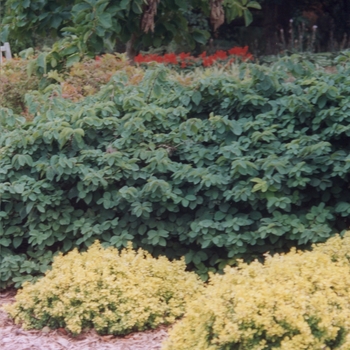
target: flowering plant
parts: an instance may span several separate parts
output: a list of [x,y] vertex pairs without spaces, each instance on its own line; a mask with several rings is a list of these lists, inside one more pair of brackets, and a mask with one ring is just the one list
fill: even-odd
[[207,52],[204,52],[197,57],[192,56],[188,53],[181,53],[177,55],[174,53],[170,53],[162,55],[154,54],[146,54],[144,55],[140,54],[135,57],[135,62],[139,64],[154,62],[179,66],[182,68],[201,65],[205,67],[209,67],[218,62],[226,62],[231,63],[237,60],[237,59],[245,61],[253,59],[253,55],[249,53],[248,45],[244,47],[234,47],[227,51],[221,50],[216,51],[213,55],[207,55]]

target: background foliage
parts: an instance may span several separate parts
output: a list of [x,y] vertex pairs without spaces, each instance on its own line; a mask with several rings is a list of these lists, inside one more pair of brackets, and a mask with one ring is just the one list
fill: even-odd
[[35,117],[30,123],[4,107],[0,111],[0,123],[3,131],[0,135],[0,243],[3,256],[0,269],[2,287],[32,279],[46,270],[53,256],[58,250],[66,252],[75,247],[85,250],[96,238],[108,245],[123,247],[131,240],[135,247],[143,247],[155,255],[164,254],[171,258],[184,255],[187,263],[205,277],[207,271],[234,262],[237,257],[287,249],[291,246],[322,241],[349,226],[349,127],[350,109],[349,54],[345,52],[334,61],[336,67],[329,72],[298,56],[284,59],[268,67],[247,63],[224,72],[217,69],[199,70],[187,77],[160,67],[147,70],[137,85],[132,84],[133,73],[120,71],[99,92],[75,102],[62,97],[62,88],[56,84],[49,87],[42,93],[34,92],[26,96],[28,112]]
[[[113,52],[117,44],[127,44],[126,49],[130,58],[134,57],[135,53],[142,48],[157,47],[168,44],[173,41],[178,44],[191,46],[192,50],[196,44],[205,46],[210,36],[209,26],[192,25],[190,19],[197,14],[204,14],[207,19],[211,18],[211,23],[218,23],[219,17],[222,24],[225,9],[227,22],[231,22],[234,18],[243,16],[246,24],[250,24],[252,20],[251,8],[259,9],[260,5],[256,1],[236,0],[214,1],[202,0],[164,0],[160,1],[152,0],[145,2],[141,0],[123,0],[116,2],[108,0],[76,0],[72,2],[64,0],[57,1],[47,0],[6,0],[5,5],[5,14],[1,25],[0,40],[13,42],[27,40],[33,40],[33,34],[42,37],[66,37],[72,44],[66,50],[71,60],[79,60],[82,52],[87,53]],[[213,15],[212,4],[214,3],[218,5],[220,15]]]

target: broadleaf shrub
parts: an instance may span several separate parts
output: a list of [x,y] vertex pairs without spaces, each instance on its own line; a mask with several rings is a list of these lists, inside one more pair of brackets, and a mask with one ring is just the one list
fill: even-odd
[[[343,239],[338,236],[310,252],[302,252],[294,250],[287,254],[268,257],[263,265],[256,261],[248,265],[241,262],[237,268],[226,268],[224,275],[215,274],[211,276],[209,285],[202,296],[190,302],[183,319],[177,323],[171,331],[169,338],[163,345],[163,350],[185,350],[189,349],[204,350],[237,349],[263,350],[272,349],[289,350],[340,349],[345,350],[350,348],[350,324],[349,317],[350,297],[349,293],[350,283],[350,266],[348,258],[350,253],[350,233],[348,232]],[[337,254],[337,248],[342,249],[337,258],[331,255]]]
[[293,246],[325,241],[328,237],[349,227],[350,202],[348,185],[350,166],[349,150],[350,122],[350,64],[345,59],[335,66],[335,71],[315,70],[314,64],[291,57],[266,67],[253,64],[243,64],[225,72],[215,69],[197,70],[191,81],[160,66],[145,71],[142,81],[134,85],[129,82],[133,78],[128,72],[118,71],[99,92],[75,102],[62,97],[62,87],[52,85],[43,92],[30,93],[26,97],[28,112],[36,116],[31,123],[24,123],[8,109],[0,109],[0,206],[1,283],[2,287],[31,278],[47,266],[44,254],[90,246],[96,240],[121,248],[130,241],[155,255],[164,254],[171,258],[185,255],[186,263],[205,277],[208,272],[244,256],[286,250]]
[[35,328],[40,329],[46,326],[53,328],[63,327],[74,334],[79,334],[84,328],[93,327],[99,334],[125,334],[150,328],[155,328],[161,324],[170,324],[183,315],[186,303],[203,290],[203,285],[198,276],[193,272],[185,272],[186,266],[183,259],[170,262],[167,258],[163,257],[156,259],[141,249],[136,252],[132,249],[132,245],[120,252],[114,248],[105,249],[96,241],[86,252],[80,254],[76,249],[66,255],[56,257],[51,271],[47,272],[45,277],[34,284],[28,283],[23,285],[23,289],[18,292],[15,303],[4,307],[17,322],[22,324],[25,329]]

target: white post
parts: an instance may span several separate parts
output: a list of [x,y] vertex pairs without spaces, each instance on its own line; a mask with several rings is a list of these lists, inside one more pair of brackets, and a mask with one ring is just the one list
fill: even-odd
[[0,62],[1,64],[3,59],[2,56],[2,52],[6,53],[5,54],[6,61],[7,60],[11,60],[12,58],[10,46],[11,45],[7,42],[5,42],[3,46],[0,46]]

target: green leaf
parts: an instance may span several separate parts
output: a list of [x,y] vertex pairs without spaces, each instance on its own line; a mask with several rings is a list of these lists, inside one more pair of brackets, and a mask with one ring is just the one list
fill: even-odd
[[24,184],[20,183],[16,183],[18,184],[13,185],[13,189],[14,189],[16,193],[21,194],[23,193],[24,189]]
[[227,214],[220,211],[217,211],[214,216],[214,219],[218,221],[219,221],[225,218]]
[[73,242],[69,239],[67,238],[65,238],[63,242],[63,247],[62,247],[64,252],[68,252],[72,247],[73,246]]
[[23,237],[15,237],[13,240],[13,245],[15,249],[19,247],[21,244],[23,240]]
[[243,12],[244,16],[245,26],[249,26],[253,20],[252,14],[251,13],[248,9],[244,9]]
[[11,239],[7,238],[1,238],[0,241],[0,247],[1,245],[5,247],[6,247],[10,246],[11,242]]
[[254,178],[249,181],[254,182],[257,184],[253,186],[252,191],[253,192],[261,191],[262,192],[266,192],[268,188],[268,185],[266,181],[259,178]]
[[261,6],[258,2],[254,1],[250,1],[246,6],[249,8],[259,9],[260,11],[261,7]]
[[67,57],[66,66],[67,68],[72,66],[75,62],[76,63],[80,61],[80,54],[78,53],[74,53],[76,54],[73,54]]
[[55,172],[51,166],[49,167],[48,167],[46,171],[46,175],[47,179],[51,181],[53,180],[56,173]]
[[26,206],[26,211],[28,215],[31,211],[35,203],[36,202],[29,202]]
[[45,75],[46,73],[46,68],[47,70],[46,63],[46,55],[48,54],[44,53],[41,53],[38,57],[36,62],[37,62],[38,67],[42,68],[44,73]]
[[161,85],[160,85],[156,83],[157,84],[154,84],[153,88],[153,92],[156,97],[159,97],[160,96],[162,92],[162,88]]
[[195,41],[203,45],[205,45],[207,42],[210,36],[208,32],[204,30],[195,29],[192,33],[192,36]]
[[327,103],[327,96],[323,94],[318,98],[317,103],[317,104],[320,109],[324,108]]
[[192,96],[192,101],[198,106],[200,104],[202,97],[200,92],[199,91],[195,91]]
[[232,131],[235,135],[240,136],[242,134],[243,130],[239,122],[234,120],[233,119],[232,124],[233,126]]
[[208,227],[212,226],[213,222],[212,220],[204,220],[199,223],[204,227]]
[[140,4],[139,4],[137,0],[133,0],[132,5],[132,11],[136,14],[142,14],[142,8]]
[[106,29],[111,29],[112,25],[112,18],[110,14],[105,12],[97,17],[98,20],[101,26]]
[[[28,77],[31,77],[37,65],[37,62],[34,60],[32,60],[28,62],[27,67],[27,73]],[[51,64],[52,66],[52,63]]]

